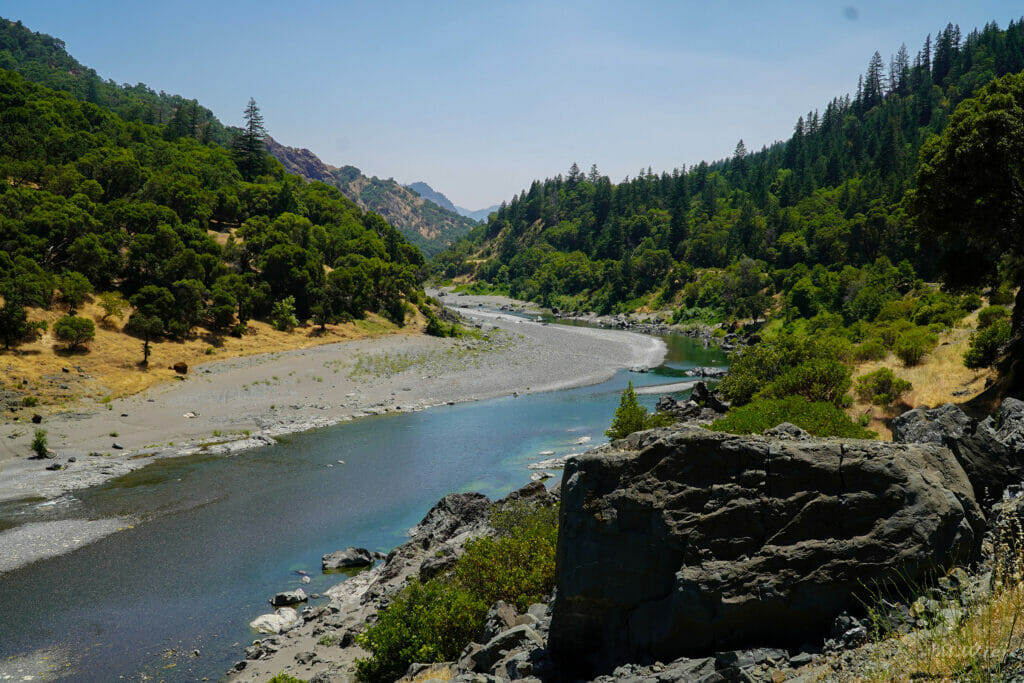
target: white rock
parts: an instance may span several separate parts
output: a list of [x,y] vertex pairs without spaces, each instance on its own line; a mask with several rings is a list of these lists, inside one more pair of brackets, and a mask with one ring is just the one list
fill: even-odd
[[288,607],[278,609],[275,613],[261,615],[252,621],[248,626],[259,632],[276,634],[285,631],[299,623],[300,619],[295,609]]

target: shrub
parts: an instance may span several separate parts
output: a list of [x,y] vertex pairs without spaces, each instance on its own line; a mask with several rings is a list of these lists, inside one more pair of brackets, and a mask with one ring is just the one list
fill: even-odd
[[783,398],[789,396],[800,396],[811,402],[825,401],[838,406],[851,385],[849,368],[837,360],[828,358],[816,358],[787,369],[780,374],[759,393],[759,397],[770,398]]
[[463,647],[476,636],[483,624],[488,605],[474,597],[470,592],[452,583],[447,583],[434,579],[423,584],[415,580],[393,598],[388,607],[378,613],[378,620],[357,637],[357,643],[374,654],[372,658],[356,660],[356,675],[360,680],[374,682],[393,681],[402,676],[412,662],[448,661],[457,659]]
[[912,388],[911,383],[896,376],[890,368],[883,368],[858,378],[855,391],[862,400],[866,400],[876,405],[887,406],[899,399],[901,395]]
[[920,328],[914,328],[901,333],[897,339],[894,350],[896,354],[903,362],[908,367],[917,365],[926,354],[931,351],[937,341],[935,336],[926,329]]
[[31,449],[37,457],[42,458],[47,456],[48,449],[47,432],[43,429],[36,429],[31,444]]
[[69,349],[74,349],[94,339],[95,335],[95,324],[91,319],[77,316],[68,315],[59,319],[54,323],[53,330],[55,335],[58,340],[65,343]]
[[863,342],[854,349],[853,354],[853,358],[858,361],[879,360],[885,358],[888,352],[883,342],[880,338],[871,338]]
[[120,320],[123,316],[129,304],[119,292],[107,292],[99,295],[98,300],[99,305],[105,314],[101,317],[102,322],[106,322],[108,318],[116,318]]
[[982,368],[991,366],[997,358],[999,349],[1009,342],[1011,335],[1011,321],[1005,317],[994,322],[987,327],[978,330],[971,335],[968,350],[964,353],[963,360],[966,367],[974,369]]
[[1010,311],[1004,306],[989,306],[978,312],[978,329],[980,330],[988,327],[1000,320],[1010,318]]
[[[817,390],[827,396],[826,400],[837,400],[849,387],[849,371],[841,369],[839,361],[851,356],[852,346],[849,340],[829,334],[810,336],[791,334],[783,334],[773,340],[744,349],[730,356],[730,372],[718,386],[723,396],[738,406],[746,403],[784,374],[790,373],[769,392],[776,398],[822,380],[826,375],[832,376],[835,383],[829,390],[822,386]],[[795,369],[809,361],[829,361],[799,370]]]
[[554,586],[555,548],[557,537],[557,508],[516,502],[492,510],[490,524],[500,535],[470,540],[450,580],[434,579],[425,583],[413,582],[400,592],[378,616],[378,620],[357,637],[357,642],[374,654],[371,659],[357,661],[357,678],[366,681],[391,681],[401,676],[412,662],[437,662],[457,659],[464,646],[478,635],[490,604],[501,598],[523,610],[531,603],[550,593]]
[[989,301],[990,305],[1009,305],[1014,303],[1015,298],[1012,292],[1006,287],[1000,287],[1000,288],[992,290],[989,295]]
[[982,305],[982,300],[979,294],[975,293],[971,293],[962,296],[960,299],[960,307],[969,312],[979,309]]
[[550,507],[536,508],[519,503],[508,510],[496,511],[492,517],[492,525],[499,529],[508,529],[500,538],[484,537],[469,541],[455,569],[455,579],[488,606],[501,599],[524,612],[530,604],[540,601],[553,590],[555,575],[555,550],[557,539],[557,511]]
[[828,402],[809,402],[799,396],[790,396],[780,399],[759,399],[747,405],[733,409],[723,418],[716,420],[706,428],[711,430],[737,434],[757,434],[784,422],[789,422],[816,436],[834,436],[846,438],[874,438],[877,434],[856,424],[840,409]]
[[910,318],[913,313],[915,306],[915,302],[910,299],[903,299],[885,302],[874,320],[881,321],[905,320]]
[[273,327],[280,331],[289,331],[300,324],[295,315],[295,298],[292,296],[288,296],[274,303],[271,312],[271,322]]
[[307,683],[306,679],[299,679],[281,671],[268,681],[268,683]]

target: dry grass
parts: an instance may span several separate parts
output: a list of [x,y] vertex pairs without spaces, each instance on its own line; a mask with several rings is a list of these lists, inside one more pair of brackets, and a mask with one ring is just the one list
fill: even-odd
[[[134,394],[159,383],[173,380],[178,375],[169,367],[178,362],[186,362],[189,366],[222,359],[302,348],[329,343],[394,334],[419,334],[425,328],[425,319],[418,311],[408,317],[405,327],[399,328],[382,317],[370,314],[367,319],[339,325],[328,325],[326,333],[321,335],[318,327],[301,327],[289,333],[275,330],[265,322],[249,321],[249,332],[241,338],[213,334],[199,327],[189,339],[179,342],[166,340],[151,342],[151,353],[148,367],[141,367],[142,340],[123,331],[123,320],[101,325],[102,310],[94,303],[87,303],[79,309],[78,314],[96,320],[96,337],[82,353],[67,353],[48,330],[36,341],[24,344],[12,351],[0,352],[0,388],[14,389],[39,401],[40,406],[62,406],[80,399],[97,400]],[[66,311],[29,309],[30,320],[46,320],[50,328]]]
[[871,416],[871,422],[868,428],[878,432],[881,439],[891,439],[891,431],[888,426],[888,420],[908,409],[921,406],[934,407],[948,402],[961,403],[983,391],[987,380],[997,378],[995,369],[971,370],[963,365],[963,354],[967,350],[970,335],[977,325],[976,311],[964,319],[959,327],[954,328],[940,335],[938,346],[916,366],[907,367],[892,353],[882,360],[862,362],[856,365],[853,372],[853,380],[884,367],[892,369],[897,376],[910,382],[913,388],[902,397],[900,402],[888,409],[872,405],[868,402],[857,399],[847,412],[855,420],[866,413]]
[[980,577],[939,599],[934,610],[924,617],[925,627],[901,633],[891,631],[886,638],[873,647],[867,665],[860,665],[857,680],[882,681],[936,680],[945,681],[987,681],[1020,680],[1020,662],[1007,662],[1007,655],[1024,646],[1024,577],[1021,572],[1024,562],[1021,530],[1002,527],[1000,533],[1004,537],[996,540],[994,570],[990,586]]

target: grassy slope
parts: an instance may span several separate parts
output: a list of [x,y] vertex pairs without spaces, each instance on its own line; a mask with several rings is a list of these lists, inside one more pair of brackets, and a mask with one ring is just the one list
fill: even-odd
[[[191,365],[255,354],[295,349],[328,343],[392,334],[419,334],[426,325],[422,315],[409,316],[403,329],[372,313],[366,320],[327,326],[327,334],[319,335],[319,327],[301,327],[291,332],[280,332],[263,322],[249,321],[249,332],[241,338],[213,335],[203,328],[197,328],[192,336],[181,342],[165,340],[151,342],[151,353],[148,369],[138,366],[142,356],[142,339],[122,332],[124,321],[114,320],[106,326],[99,324],[103,312],[93,303],[86,303],[77,314],[96,320],[96,338],[85,351],[70,353],[57,343],[50,330],[35,342],[22,344],[16,351],[0,351],[0,367],[3,373],[0,389],[14,390],[25,396],[35,396],[41,406],[67,407],[72,402],[83,398],[87,404],[109,397],[119,397],[136,393],[159,383],[173,380],[176,375],[169,367],[180,361]],[[52,310],[30,309],[30,320],[47,320],[52,331],[53,322],[66,313],[56,308]]]

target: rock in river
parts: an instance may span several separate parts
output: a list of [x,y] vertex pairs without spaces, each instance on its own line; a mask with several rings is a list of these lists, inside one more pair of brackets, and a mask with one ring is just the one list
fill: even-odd
[[348,548],[324,555],[322,558],[322,566],[323,570],[341,569],[355,567],[369,566],[373,564],[374,560],[372,553],[365,548],[349,547]]
[[293,591],[285,591],[277,594],[269,601],[275,607],[295,604],[306,601],[308,598],[304,591],[300,588]]

